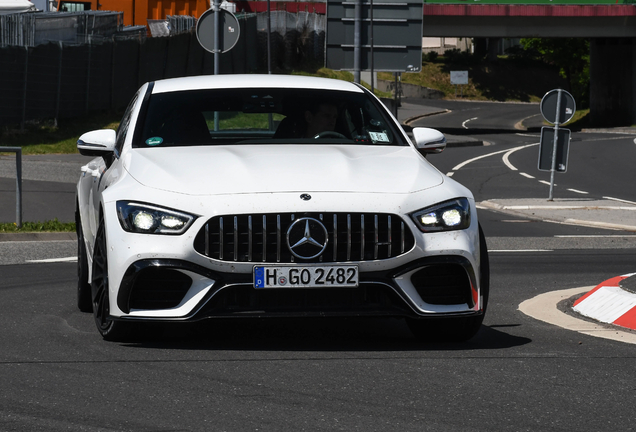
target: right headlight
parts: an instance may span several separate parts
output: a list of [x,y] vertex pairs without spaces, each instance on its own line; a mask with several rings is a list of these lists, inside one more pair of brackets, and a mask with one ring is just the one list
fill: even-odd
[[117,201],[117,212],[120,223],[122,227],[125,231],[138,233],[178,235],[184,233],[196,217],[192,215],[174,210],[142,203],[123,201]]
[[467,229],[470,225],[470,206],[467,198],[457,198],[411,213],[411,217],[422,232],[432,232],[458,230]]

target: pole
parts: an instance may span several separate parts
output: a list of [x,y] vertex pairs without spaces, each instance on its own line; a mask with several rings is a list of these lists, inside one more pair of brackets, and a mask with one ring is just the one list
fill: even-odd
[[16,150],[16,224],[18,228],[22,228],[22,172],[21,147]]
[[[214,0],[214,18],[215,22],[214,53],[214,75],[218,75],[219,73],[220,56],[221,52],[220,45],[221,30],[220,17],[220,0]],[[214,130],[217,131],[219,130],[219,112],[215,110],[214,117]]]
[[394,114],[397,119],[398,113],[398,90],[399,92],[398,85],[398,73],[394,72],[395,81],[395,85],[394,104]]
[[16,224],[18,228],[22,228],[22,160],[21,156],[22,148],[20,147],[0,147],[0,152],[12,152],[16,153]]
[[214,14],[215,12],[214,19],[215,30],[214,43],[214,75],[219,75],[220,53],[220,38],[221,34],[220,23],[220,0],[214,0],[213,4]]
[[271,74],[271,15],[270,0],[267,0],[267,56],[268,74]]
[[553,197],[554,181],[556,166],[557,152],[558,136],[560,120],[560,110],[562,98],[562,89],[558,89],[557,98],[556,111],[554,131],[553,148],[552,154],[551,169],[551,174],[549,196],[548,201],[553,201]]
[[[268,74],[272,74],[271,67],[271,15],[270,0],[267,0],[267,58]],[[268,113],[268,122],[269,130],[272,131],[274,130],[273,117],[272,113]]]
[[374,42],[373,37],[374,39],[373,26],[373,0],[370,0],[370,38],[369,36],[370,42],[370,69],[371,79],[370,77],[371,82],[370,84],[371,88],[371,92],[374,93]]
[[360,63],[361,57],[361,36],[362,4],[362,0],[356,0],[355,7],[354,35],[354,82],[359,84],[361,82],[360,71],[361,67]]

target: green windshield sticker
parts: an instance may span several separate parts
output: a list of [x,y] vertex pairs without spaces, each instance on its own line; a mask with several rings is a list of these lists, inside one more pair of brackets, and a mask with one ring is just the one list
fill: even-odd
[[154,146],[159,145],[163,143],[163,139],[160,137],[153,137],[146,140],[145,143],[150,146]]

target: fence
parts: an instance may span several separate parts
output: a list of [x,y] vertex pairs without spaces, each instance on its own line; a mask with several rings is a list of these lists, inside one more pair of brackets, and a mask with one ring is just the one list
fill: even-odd
[[[214,55],[204,50],[199,44],[190,21],[181,18],[169,21],[174,31],[187,31],[181,34],[148,38],[132,31],[132,37],[124,37],[125,31],[108,38],[103,36],[87,36],[87,42],[79,45],[58,41],[35,46],[9,46],[0,48],[0,126],[22,124],[28,120],[73,118],[95,111],[121,108],[126,106],[132,96],[143,83],[160,79],[187,76],[214,74]],[[274,71],[298,69],[324,65],[324,15],[303,12],[295,13],[277,11],[272,14],[272,67]],[[237,14],[241,28],[241,38],[233,49],[221,55],[220,74],[247,73],[267,70],[267,53],[266,14]]]
[[83,11],[81,12],[58,12],[24,13],[0,15],[0,46],[26,46],[33,47],[50,41],[72,43],[87,43],[90,37],[94,38],[98,36],[109,38],[124,30],[122,12],[98,11]]
[[[89,39],[87,44],[71,45],[60,42],[28,47],[0,47],[0,68],[2,75],[0,82],[0,125],[16,124],[35,119],[50,118],[56,119],[78,117],[93,111],[125,107],[134,93],[143,83],[160,79],[195,75],[214,74],[214,57],[200,46],[194,33],[190,32],[171,37],[118,40]],[[243,36],[232,50],[221,55],[221,73],[247,73],[257,69],[257,44],[247,42],[256,40],[256,15],[239,16]]]

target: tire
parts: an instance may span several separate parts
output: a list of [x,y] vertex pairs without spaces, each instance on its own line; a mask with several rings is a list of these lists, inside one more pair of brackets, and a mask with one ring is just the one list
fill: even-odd
[[100,223],[95,241],[95,247],[93,256],[92,277],[91,283],[93,299],[92,303],[95,322],[99,332],[105,340],[112,341],[120,341],[125,339],[130,336],[126,323],[113,320],[110,317],[108,270],[108,262],[106,238],[103,218],[101,218]]
[[486,313],[489,295],[490,274],[488,253],[486,241],[481,226],[479,226],[480,260],[480,281],[481,295],[483,299],[483,307],[481,315],[461,318],[431,319],[407,319],[407,323],[412,333],[419,339],[426,342],[461,342],[471,339],[479,331]]
[[91,286],[88,280],[88,262],[85,243],[79,213],[76,213],[76,228],[78,247],[77,256],[78,254],[77,269],[78,280],[77,289],[77,306],[80,311],[88,313],[92,312],[93,308],[91,290]]

